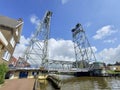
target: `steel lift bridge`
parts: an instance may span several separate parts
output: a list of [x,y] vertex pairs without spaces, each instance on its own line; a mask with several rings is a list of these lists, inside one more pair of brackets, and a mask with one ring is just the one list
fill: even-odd
[[34,34],[32,36],[30,40],[28,46],[27,44],[27,49],[25,51],[23,56],[19,58],[19,62],[17,66],[18,67],[22,67],[22,63],[23,64],[26,62],[28,62],[32,65],[39,65],[36,67],[47,67],[48,65],[47,66],[48,62],[48,42],[49,38],[50,26],[50,22],[52,14],[52,12],[48,11],[47,11],[44,16],[42,20],[38,23],[37,29],[36,29]]
[[35,31],[35,32],[32,36],[30,40],[28,46],[27,44],[27,48],[24,53],[22,57],[20,57],[18,61],[17,66],[19,68],[23,67],[24,69],[23,63],[24,65],[27,61],[28,62],[32,65],[37,65],[36,69],[37,68],[46,69],[54,70],[63,69],[65,65],[66,68],[66,64],[69,68],[72,67],[72,62],[68,61],[55,60],[49,59],[48,50],[48,45],[50,30],[50,24],[52,13],[51,11],[47,11],[44,16],[42,20],[39,23],[36,30]]
[[92,63],[95,62],[96,62],[96,58],[92,49],[92,47],[91,47],[89,42],[86,36],[85,32],[82,27],[82,25],[78,23],[75,27],[75,28],[72,29],[72,35],[74,44],[75,56],[76,60],[74,64],[74,67],[77,68],[78,71],[83,71],[81,70],[86,71],[86,70],[89,71],[91,69],[95,68]]
[[87,70],[91,68],[90,63],[96,61],[96,59],[93,52],[91,47],[85,34],[85,32],[82,27],[81,24],[77,24],[73,30],[72,28],[72,33],[74,45],[75,55],[76,60],[75,62],[60,60],[55,60],[49,59],[48,52],[48,45],[50,30],[50,24],[52,13],[51,11],[47,11],[44,16],[42,20],[39,23],[37,28],[31,38],[28,45],[27,44],[27,48],[24,53],[22,57],[19,58],[17,65],[17,67],[23,67],[24,69],[23,63],[24,65],[27,61],[28,62],[32,65],[38,65],[38,68],[40,68],[48,70],[57,70],[69,72],[74,68],[74,69],[78,69],[73,71],[76,71]]

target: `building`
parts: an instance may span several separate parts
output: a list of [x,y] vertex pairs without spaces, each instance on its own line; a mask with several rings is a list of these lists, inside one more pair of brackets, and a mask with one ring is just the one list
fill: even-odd
[[108,65],[108,69],[113,71],[117,71],[120,72],[120,63],[118,64],[112,64]]
[[17,59],[16,67],[21,68],[30,67],[30,64],[25,60],[24,59],[24,58],[19,57],[18,61]]
[[18,60],[17,60],[13,55],[9,61],[9,67],[13,67],[12,68],[16,66]]
[[120,62],[116,62],[115,64],[108,64],[107,66],[108,70],[117,71],[119,71],[120,73]]
[[3,63],[4,63],[8,64],[10,59],[11,59],[15,48],[16,44],[19,43],[20,38],[22,29],[23,23],[22,19],[17,19],[19,20],[12,19],[8,17],[2,16],[0,16],[0,64]]
[[120,72],[120,65],[116,65],[116,70],[114,70]]

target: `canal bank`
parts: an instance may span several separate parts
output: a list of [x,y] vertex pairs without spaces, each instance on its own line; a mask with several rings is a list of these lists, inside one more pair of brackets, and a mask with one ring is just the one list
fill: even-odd
[[51,82],[52,86],[56,89],[60,89],[61,87],[61,78],[58,77],[60,76],[54,75],[48,75],[47,80]]
[[[64,75],[59,75],[59,76],[61,79],[61,89],[59,90],[120,90],[120,83],[119,85],[120,81],[120,77],[76,77]],[[50,82],[46,80],[40,80],[40,89],[43,90],[57,90],[52,86],[51,82]]]
[[[86,76],[80,77],[76,77],[69,75],[58,75],[59,80],[60,78],[61,86],[59,90],[116,90],[120,90],[120,77],[90,77]],[[33,86],[34,86],[35,79],[21,78],[23,79],[18,79],[6,80],[5,84],[3,84],[5,85],[1,87],[0,90],[33,90]],[[38,79],[38,84],[37,86],[38,90],[40,89],[41,90],[57,90],[59,89],[56,89],[53,85],[53,83],[45,79]],[[15,89],[18,88],[20,89]]]
[[[45,87],[48,88],[47,86],[51,87],[52,88],[51,90],[61,89],[65,90],[67,90],[63,88],[67,86],[64,86],[67,84],[68,86],[68,83],[76,83],[80,82],[81,83],[87,81],[89,82],[90,81],[93,79],[93,82],[91,83],[94,83],[94,79],[98,80],[98,82],[100,77],[101,78],[100,80],[103,80],[101,79],[105,80],[103,78],[104,78],[106,77],[102,77],[102,78],[101,77],[96,75],[95,76],[91,75],[93,76],[88,75],[90,76],[86,76],[82,74],[81,73],[79,74],[84,76],[80,77],[76,77],[73,75],[61,75],[61,73],[57,74],[49,74],[45,72],[44,73],[41,71],[27,70],[28,71],[23,70],[19,70],[17,71],[13,71],[15,72],[11,74],[14,75],[9,79],[14,79],[18,80],[17,79],[19,80],[26,79],[26,80],[31,78],[32,79],[37,78],[38,80],[37,88],[40,88]],[[119,77],[113,76],[115,77],[111,77],[114,75],[110,76],[110,78],[118,78],[119,80]],[[48,79],[49,81],[45,80],[49,77],[49,79]],[[26,73],[26,72],[28,72],[27,76]],[[114,72],[110,72],[108,73],[112,73]],[[120,73],[118,72],[114,74]],[[45,86],[44,86],[44,82],[45,82]],[[89,80],[84,79],[86,78]],[[94,73],[96,72],[97,73],[95,70]],[[99,72],[98,75],[100,75]],[[71,81],[76,81],[74,82]],[[34,86],[33,84],[32,87]],[[43,90],[45,89],[40,89]],[[77,89],[72,89],[75,90]],[[22,75],[21,73],[22,71]],[[109,78],[108,76],[107,78]],[[118,80],[117,82],[119,82]],[[46,88],[45,90],[47,90]],[[80,81],[77,81],[78,80]]]

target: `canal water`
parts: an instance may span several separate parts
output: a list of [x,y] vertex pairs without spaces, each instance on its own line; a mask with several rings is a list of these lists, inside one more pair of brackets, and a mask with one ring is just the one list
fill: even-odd
[[[66,76],[61,75],[60,77],[62,78],[62,82],[61,89],[59,90],[120,90],[120,77],[115,77],[117,78],[113,77],[76,77],[68,76],[64,75]],[[40,80],[40,90],[57,90],[59,89],[55,89],[52,85],[51,83],[46,80]]]

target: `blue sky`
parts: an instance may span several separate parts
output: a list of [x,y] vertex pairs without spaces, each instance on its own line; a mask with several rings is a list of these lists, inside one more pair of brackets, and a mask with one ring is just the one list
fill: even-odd
[[[13,18],[17,19],[18,18],[23,18],[24,24],[22,34],[22,39],[27,40],[28,40],[32,32],[33,33],[34,31],[36,26],[37,25],[30,20],[32,19],[34,15],[36,18],[36,20],[41,19],[46,11],[47,10],[49,10],[53,12],[53,14],[51,22],[51,33],[50,37],[56,40],[56,42],[59,42],[60,40],[69,41],[67,40],[72,40],[72,35],[71,30],[78,22],[82,24],[84,29],[86,32],[88,38],[92,46],[96,48],[96,55],[100,60],[101,58],[109,62],[120,61],[120,59],[117,58],[118,57],[120,58],[118,55],[120,54],[120,39],[119,41],[120,35],[120,9],[120,0],[1,0],[0,3],[0,14],[3,15]],[[110,59],[111,56],[114,57],[112,56],[116,57],[117,59],[113,61],[111,57]],[[103,55],[108,55],[105,57],[103,57]],[[64,54],[63,57],[64,59]]]

